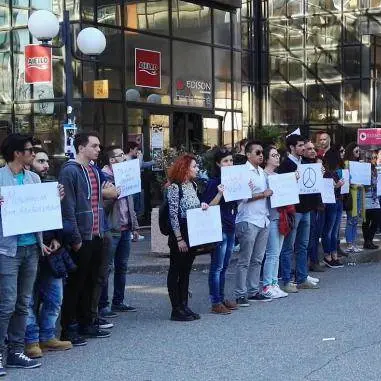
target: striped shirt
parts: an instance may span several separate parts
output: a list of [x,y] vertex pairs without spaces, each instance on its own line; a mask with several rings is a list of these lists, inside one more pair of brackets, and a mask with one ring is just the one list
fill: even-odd
[[94,169],[92,166],[88,166],[87,171],[89,176],[91,187],[91,204],[93,215],[93,226],[92,231],[93,235],[99,235],[100,232],[99,227],[99,187],[96,174]]

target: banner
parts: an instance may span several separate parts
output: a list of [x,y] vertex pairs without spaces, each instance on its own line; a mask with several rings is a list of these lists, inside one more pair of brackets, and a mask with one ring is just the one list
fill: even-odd
[[252,192],[249,185],[250,178],[250,174],[247,165],[234,165],[236,166],[221,167],[221,183],[224,187],[224,198],[226,202],[231,201],[237,200],[248,199],[252,197]]
[[32,45],[26,45],[24,49],[25,59],[25,69],[24,80],[26,84],[44,83],[48,83],[52,82],[52,50],[53,49],[39,45],[30,44]]
[[51,230],[62,229],[62,221],[60,200],[57,181],[39,184],[28,184],[20,186],[7,186],[1,187],[1,195],[4,201],[1,207],[2,225],[3,233],[4,237]]
[[322,166],[321,162],[316,164],[302,164],[298,166],[299,176],[299,182],[298,180],[299,188],[299,194],[310,194],[321,193],[323,186],[323,181]]
[[161,89],[161,52],[136,48],[135,49],[135,86]]
[[298,184],[295,173],[287,173],[285,174],[276,174],[268,176],[269,185],[269,189],[273,190],[273,194],[270,198],[271,208],[281,207],[282,206],[299,204],[299,189]]
[[112,165],[112,169],[114,174],[115,186],[121,190],[119,198],[122,198],[132,194],[139,193],[141,192],[141,184],[140,163],[139,159],[134,159],[132,160],[128,160],[121,163],[117,163]]

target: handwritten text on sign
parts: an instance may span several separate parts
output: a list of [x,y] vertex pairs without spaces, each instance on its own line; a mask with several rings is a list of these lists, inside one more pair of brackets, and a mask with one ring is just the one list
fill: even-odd
[[252,192],[249,185],[250,178],[250,174],[247,165],[235,165],[237,166],[221,167],[221,183],[224,187],[224,198],[226,202],[231,201],[238,200],[247,199],[252,197]]
[[317,164],[302,164],[298,166],[299,176],[299,182],[298,180],[299,188],[299,194],[311,194],[322,193],[324,185],[323,184],[323,180],[322,167],[321,162]]
[[114,175],[115,181],[115,186],[121,189],[121,192],[119,198],[125,197],[129,195],[141,192],[141,184],[140,167],[140,163],[138,159],[130,160],[121,163],[113,164],[112,167]]
[[60,200],[58,192],[58,183],[54,182],[39,184],[29,184],[21,186],[9,186],[1,187],[1,194],[4,200],[1,210],[3,234],[5,237],[15,235],[39,232],[58,229],[62,229],[62,221]]

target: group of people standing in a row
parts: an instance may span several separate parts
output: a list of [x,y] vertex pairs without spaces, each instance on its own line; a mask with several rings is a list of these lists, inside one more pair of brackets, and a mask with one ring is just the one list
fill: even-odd
[[[214,157],[214,172],[202,194],[198,194],[195,184],[198,169],[195,157],[189,154],[180,156],[168,171],[167,197],[169,206],[169,218],[172,229],[169,236],[170,262],[167,285],[172,307],[171,320],[186,321],[200,319],[199,315],[191,310],[188,305],[189,276],[195,256],[188,239],[186,213],[187,209],[220,205],[223,238],[212,253],[209,275],[209,293],[212,306],[210,311],[216,314],[228,314],[239,307],[247,307],[252,302],[268,302],[305,289],[319,289],[319,279],[309,275],[309,271],[316,272],[325,271],[326,267],[333,268],[344,267],[339,257],[363,250],[357,246],[357,224],[363,220],[364,248],[376,250],[373,239],[380,222],[381,211],[376,188],[377,184],[376,153],[372,153],[372,186],[351,185],[349,194],[342,195],[341,188],[344,184],[343,169],[347,168],[349,161],[360,161],[360,148],[353,142],[345,148],[341,145],[332,146],[329,134],[321,133],[318,142],[320,147],[317,151],[313,142],[295,134],[286,138],[287,152],[283,159],[274,145],[263,146],[260,141],[241,141],[241,152],[235,154],[225,148],[216,150]],[[270,198],[273,193],[269,186],[268,177],[286,173],[294,173],[297,178],[299,164],[322,163],[323,178],[333,178],[335,203],[324,204],[320,193],[299,195],[300,204],[271,209]],[[230,166],[243,163],[251,174],[248,180],[252,193],[251,199],[225,202],[224,197],[224,186],[221,182],[221,167]],[[225,276],[237,239],[239,248],[233,301],[225,297]],[[344,209],[347,214],[347,223],[345,231],[347,246],[343,251],[340,246],[340,226]],[[320,239],[323,251],[322,262],[319,257]]]

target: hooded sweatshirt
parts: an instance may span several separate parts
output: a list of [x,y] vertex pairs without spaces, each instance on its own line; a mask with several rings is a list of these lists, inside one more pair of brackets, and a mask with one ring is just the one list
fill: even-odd
[[[63,185],[65,190],[65,196],[61,204],[62,208],[63,232],[64,243],[70,245],[78,244],[83,241],[88,241],[93,239],[93,224],[94,218],[91,203],[91,185],[89,176],[86,167],[73,160],[69,160],[63,166],[59,175],[59,183]],[[99,200],[98,205],[99,232],[102,237],[104,230],[103,220],[104,216],[103,211],[103,205],[100,178],[97,170],[92,166],[97,179]]]

